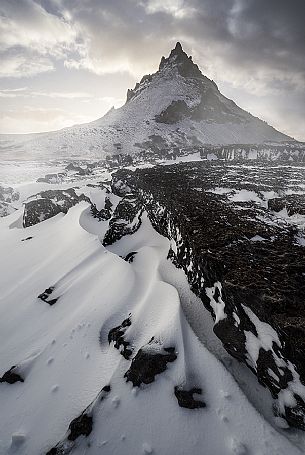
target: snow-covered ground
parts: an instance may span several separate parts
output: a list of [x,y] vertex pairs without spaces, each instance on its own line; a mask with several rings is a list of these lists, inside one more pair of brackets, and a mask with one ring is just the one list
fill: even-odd
[[[14,365],[25,380],[14,384],[0,383],[0,455],[39,455],[45,453],[65,438],[70,422],[77,417],[92,403],[93,427],[89,437],[80,436],[71,446],[71,455],[134,455],[138,454],[191,455],[297,455],[305,452],[305,440],[301,431],[280,428],[285,422],[273,417],[269,393],[259,385],[250,371],[229,357],[212,331],[212,323],[200,300],[193,295],[183,272],[176,269],[167,258],[169,240],[157,234],[144,212],[141,228],[134,234],[127,236],[105,249],[100,242],[108,227],[108,221],[99,221],[91,216],[89,204],[83,201],[70,209],[66,215],[61,214],[28,228],[20,228],[22,200],[46,188],[63,188],[65,184],[21,183],[22,178],[15,179],[15,173],[6,168],[11,177],[6,180],[19,190],[21,198],[14,213],[0,219],[1,272],[0,277],[0,377]],[[150,384],[135,387],[123,377],[131,363],[106,339],[110,330],[121,325],[129,316],[131,322],[124,334],[133,352],[132,357],[154,337],[154,343],[148,348],[173,347],[177,358]],[[193,388],[202,389],[202,393],[193,396],[207,406],[197,409],[180,408],[174,392],[176,386],[189,390]],[[86,186],[90,179],[72,183],[100,208],[105,200],[105,190]],[[54,286],[53,298],[58,300],[52,306],[37,297],[45,290]],[[256,200],[253,194],[234,192],[236,201]],[[231,197],[230,189],[216,187],[215,192]],[[111,388],[101,402],[100,390],[109,383]],[[34,177],[31,167],[22,180],[29,183]],[[125,255],[137,251],[132,262],[124,260]]]
[[9,185],[14,184],[31,182],[35,182],[37,179],[45,174],[50,173],[60,172],[64,167],[54,163],[47,162],[27,161],[0,161],[0,182]]

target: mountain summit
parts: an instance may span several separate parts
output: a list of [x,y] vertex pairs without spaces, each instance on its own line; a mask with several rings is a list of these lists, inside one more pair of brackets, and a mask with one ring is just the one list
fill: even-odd
[[133,88],[128,90],[126,103],[120,108],[111,110],[103,117],[89,124],[78,125],[55,132],[29,136],[21,141],[20,138],[5,138],[10,150],[19,151],[20,156],[25,152],[33,157],[44,157],[52,155],[65,157],[76,156],[88,157],[117,153],[134,153],[141,150],[168,150],[172,148],[189,149],[207,144],[261,144],[267,141],[280,142],[293,140],[288,136],[284,135],[266,123],[240,108],[231,100],[221,94],[215,82],[203,75],[198,66],[183,50],[182,45],[178,42],[167,58],[162,56],[158,71],[153,74],[145,75]]
[[204,77],[201,72],[198,66],[193,63],[192,56],[188,56],[183,50],[181,43],[177,41],[175,48],[171,52],[168,58],[162,57],[159,67],[159,71],[168,64],[173,64],[177,65],[177,69],[181,76],[188,77]]

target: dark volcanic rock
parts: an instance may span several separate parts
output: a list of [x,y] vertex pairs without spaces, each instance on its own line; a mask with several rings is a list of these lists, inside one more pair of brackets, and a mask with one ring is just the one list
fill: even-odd
[[60,207],[55,203],[49,199],[41,198],[26,203],[25,205],[23,219],[23,227],[28,227],[39,223],[56,215],[62,211]]
[[108,195],[105,198],[105,202],[104,207],[100,210],[97,209],[96,205],[92,203],[91,206],[91,213],[93,217],[98,219],[100,221],[104,220],[103,221],[107,220],[111,218],[112,211],[112,207],[113,205]]
[[84,413],[72,421],[69,426],[70,434],[67,436],[68,440],[75,441],[78,437],[82,435],[87,436],[91,433],[93,424],[93,418],[85,413]]
[[174,347],[164,348],[160,345],[152,340],[149,344],[141,348],[133,360],[129,369],[125,374],[127,381],[131,381],[134,387],[139,386],[143,383],[148,384],[152,383],[155,379],[155,376],[165,371],[167,367],[167,363],[172,362],[177,358]]
[[[305,383],[305,317],[304,313],[305,291],[305,259],[303,243],[305,236],[300,225],[292,218],[287,222],[270,209],[284,190],[289,189],[294,206],[289,213],[304,213],[303,199],[298,197],[304,189],[305,168],[299,167],[258,165],[247,167],[204,162],[197,162],[171,166],[139,169],[134,172],[121,169],[114,178],[125,183],[147,212],[153,227],[161,234],[169,238],[171,245],[169,256],[174,263],[185,271],[192,291],[199,296],[214,320],[214,331],[230,354],[247,365],[257,376],[259,382],[268,388],[276,401],[277,413],[286,418],[289,424],[305,429],[304,410],[305,393],[296,393],[293,383],[298,376],[301,390]],[[143,382],[136,374],[145,365],[146,353],[140,349],[127,376],[136,384]],[[287,389],[294,398],[296,406],[284,401],[281,391]],[[254,344],[257,348],[256,354],[248,347]],[[265,341],[265,331],[269,334]]]
[[202,393],[202,389],[200,388],[193,388],[189,390],[184,390],[180,388],[177,386],[175,386],[174,391],[176,397],[178,401],[179,406],[182,407],[190,409],[202,408],[206,407],[206,405],[203,401],[194,399],[193,395],[196,394],[201,395]]
[[227,122],[231,116],[235,123],[242,121],[242,117],[239,118],[236,113],[236,105],[232,102],[232,108],[234,108],[234,112],[227,106],[222,103],[213,88],[207,88],[201,96],[200,101],[195,107],[188,107],[184,100],[177,100],[172,102],[168,107],[155,117],[156,122],[160,123],[173,124],[183,120],[185,118],[191,118],[192,120],[199,121],[206,120],[221,123]]
[[118,326],[111,329],[108,334],[108,340],[109,344],[114,342],[114,347],[119,350],[125,359],[129,359],[133,352],[130,346],[130,342],[126,341],[124,337],[126,331],[129,326],[131,326],[131,316],[128,317],[128,318],[123,321],[121,325]]
[[189,109],[185,101],[183,100],[176,100],[171,103],[167,108],[158,115],[155,118],[156,122],[161,123],[172,124],[182,120],[186,117],[190,117],[191,114]]
[[124,197],[129,195],[131,194],[131,190],[129,186],[124,183],[124,182],[120,180],[116,180],[112,185],[112,192],[116,195],[120,197]]
[[71,421],[69,427],[68,434],[64,440],[60,442],[54,447],[49,450],[45,455],[66,455],[70,453],[73,449],[75,445],[74,442],[81,436],[87,437],[91,434],[93,426],[93,419],[91,415],[89,415],[84,411],[80,416]]
[[211,88],[207,88],[201,96],[200,102],[198,105],[191,109],[191,118],[196,121],[206,120],[211,121],[218,123],[225,123],[231,119],[236,123],[240,123],[242,120],[242,113],[238,114],[238,109],[235,103],[232,101],[227,105],[220,101],[219,97],[217,96],[217,92]]
[[125,261],[129,263],[132,263],[136,254],[138,253],[136,252],[131,252],[127,254],[124,258]]
[[66,214],[71,207],[82,201],[90,202],[86,196],[82,194],[78,196],[73,188],[65,190],[48,190],[37,194],[34,199],[24,204],[23,227],[28,227],[39,223],[56,215],[61,212]]
[[305,215],[305,194],[295,194],[282,197],[268,200],[268,208],[273,211],[278,212],[286,208],[288,216],[296,214]]
[[111,391],[111,387],[108,383],[108,385],[105,385],[102,389],[102,391],[108,392],[107,393]]
[[53,287],[48,287],[44,292],[39,295],[38,294],[38,298],[45,302],[46,302],[51,306],[55,304],[57,302],[58,298],[50,298],[55,288]]
[[159,70],[161,70],[166,67],[174,66],[181,77],[188,78],[188,83],[192,86],[194,91],[198,94],[198,100],[197,104],[188,106],[184,99],[176,100],[172,101],[167,108],[163,110],[160,114],[155,117],[156,122],[160,123],[173,124],[187,118],[197,121],[210,121],[216,123],[225,123],[231,120],[234,124],[244,120],[244,113],[234,102],[229,100],[225,104],[221,99],[217,87],[214,81],[210,80],[203,75],[197,65],[193,62],[192,57],[187,55],[183,50],[179,41],[176,46],[172,51],[168,59],[162,58]]
[[[186,78],[195,78],[207,80],[207,79],[201,72],[197,64],[193,63],[192,56],[188,56],[183,50],[180,42],[177,42],[175,48],[171,52],[168,58],[162,57],[159,68],[161,71],[165,66],[174,64],[177,68],[180,75]],[[216,84],[214,83],[214,84],[216,88]]]
[[141,218],[143,210],[141,205],[138,199],[131,194],[129,194],[122,199],[117,206],[109,223],[109,227],[104,237],[103,241],[103,245],[106,246],[110,245],[121,239],[123,236],[132,234],[136,232],[139,228],[141,224]]
[[72,451],[74,446],[74,442],[78,437],[83,436],[88,437],[92,431],[93,425],[93,420],[91,416],[83,412],[79,417],[75,418],[69,425],[69,433],[67,436],[67,441],[60,442],[54,447],[49,450],[45,455],[66,455]]
[[17,370],[17,366],[13,366],[6,372],[4,374],[0,379],[0,383],[4,383],[5,382],[9,384],[13,384],[17,382],[24,382],[24,380],[20,375]]

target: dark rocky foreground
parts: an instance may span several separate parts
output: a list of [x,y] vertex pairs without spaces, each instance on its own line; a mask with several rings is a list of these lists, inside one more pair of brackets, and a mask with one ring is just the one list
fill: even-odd
[[90,201],[84,194],[77,195],[74,188],[70,188],[65,190],[51,190],[43,191],[34,196],[32,199],[24,204],[23,227],[28,227],[55,216],[59,213],[63,213],[66,214],[71,207],[82,201]]
[[[285,418],[290,425],[305,429],[305,315],[304,311],[305,293],[304,217],[305,212],[304,185],[305,169],[301,167],[263,165],[231,165],[201,162],[167,166],[159,166],[149,169],[139,169],[135,171],[121,170],[115,174],[112,190],[122,198],[109,225],[106,244],[110,244],[122,236],[136,231],[140,225],[141,210],[146,210],[154,229],[171,240],[169,256],[177,267],[183,268],[194,293],[199,296],[214,320],[214,331],[230,354],[247,365],[257,376],[259,382],[269,389],[275,401],[274,413]],[[179,398],[184,402],[185,396],[178,391]]]

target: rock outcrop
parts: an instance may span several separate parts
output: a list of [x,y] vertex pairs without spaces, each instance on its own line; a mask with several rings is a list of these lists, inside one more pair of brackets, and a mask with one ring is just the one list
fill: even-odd
[[199,395],[203,394],[202,393],[202,389],[200,388],[193,388],[189,390],[185,390],[177,386],[174,388],[174,392],[178,402],[179,406],[184,408],[193,409],[205,408],[207,406],[206,405],[202,400],[194,398],[194,394]]
[[57,215],[58,213],[62,213],[66,214],[71,207],[82,201],[90,202],[90,200],[83,194],[78,195],[73,187],[65,190],[49,190],[40,192],[28,201],[24,203],[23,227],[28,227],[39,223],[52,217]]
[[[305,268],[303,219],[277,213],[272,206],[283,193],[288,192],[293,212],[304,213],[303,199],[298,199],[304,177],[302,168],[257,166],[241,167],[196,162],[181,165],[140,169],[133,172],[122,170],[115,175],[113,188],[115,192],[118,182],[132,194],[132,207],[122,200],[124,209],[120,213],[120,226],[131,225],[138,229],[141,210],[145,210],[155,230],[170,239],[169,258],[186,273],[192,291],[199,296],[214,320],[214,332],[231,355],[248,366],[256,375],[259,382],[269,389],[275,401],[274,412],[285,418],[290,425],[305,429],[305,320],[303,309],[305,298]],[[128,377],[136,386],[145,381],[137,372],[146,352],[141,349],[133,361]],[[120,235],[111,237],[113,241],[131,231],[120,229]],[[275,208],[282,208],[282,202]]]
[[153,339],[149,343],[141,348],[133,359],[129,368],[125,375],[127,382],[131,381],[134,387],[138,387],[142,384],[151,384],[155,379],[155,377],[165,371],[168,363],[175,361],[177,358],[174,347],[165,347],[161,345]]
[[17,382],[24,382],[24,378],[22,377],[18,371],[18,367],[16,366],[14,366],[4,373],[2,377],[0,377],[0,383],[4,383],[13,384]]
[[119,350],[123,357],[128,360],[132,354],[133,351],[130,345],[130,342],[125,339],[125,333],[127,329],[131,326],[131,318],[130,316],[124,320],[120,325],[111,329],[108,334],[108,340],[109,344],[113,343],[114,347]]
[[[104,237],[103,241],[103,245],[106,246],[110,245],[120,239],[125,235],[129,235],[137,231],[141,223],[141,217],[143,210],[140,201],[131,193],[127,193],[122,199],[119,203],[114,211],[109,223],[109,227]],[[118,184],[116,190],[118,194],[125,194],[124,188],[119,185]]]

